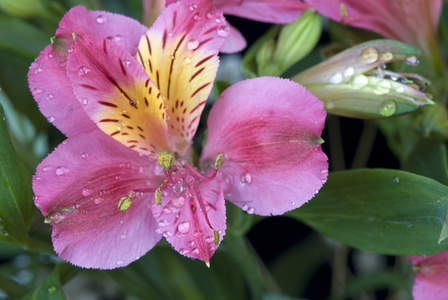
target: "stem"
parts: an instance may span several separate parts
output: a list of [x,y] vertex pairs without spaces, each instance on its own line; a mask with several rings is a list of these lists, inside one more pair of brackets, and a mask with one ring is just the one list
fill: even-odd
[[339,121],[339,117],[335,116],[328,116],[327,121],[328,119],[328,128],[329,140],[331,163],[333,171],[345,170],[345,163],[343,147],[342,142],[341,133]]
[[362,168],[366,166],[375,140],[377,129],[376,124],[371,121],[364,121],[364,125],[363,129],[358,145],[352,164],[351,169]]

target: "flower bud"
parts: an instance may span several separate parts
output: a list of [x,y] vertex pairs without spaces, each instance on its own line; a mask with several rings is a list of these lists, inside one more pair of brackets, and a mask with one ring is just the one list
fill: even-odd
[[433,104],[432,95],[423,93],[429,81],[416,74],[392,71],[385,69],[385,64],[395,61],[404,61],[410,65],[418,65],[419,50],[398,41],[386,40],[376,40],[360,44],[344,51],[296,75],[292,79],[302,84],[324,102],[327,112],[338,115],[359,118],[369,118],[388,117],[413,111],[422,105]]
[[265,75],[276,76],[280,76],[293,65],[311,52],[316,45],[320,37],[322,28],[321,23],[321,18],[315,11],[305,11],[297,21],[284,26],[279,31],[279,27],[274,27],[270,30],[253,45],[246,54],[243,61],[243,70],[248,77],[265,76]]

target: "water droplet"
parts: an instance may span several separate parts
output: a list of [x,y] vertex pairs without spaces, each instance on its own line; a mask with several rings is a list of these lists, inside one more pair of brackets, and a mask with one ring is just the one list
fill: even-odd
[[200,252],[198,248],[193,248],[192,250],[192,254],[197,255],[199,255]]
[[240,177],[240,180],[243,185],[247,185],[251,183],[252,181],[252,177],[250,173],[248,172],[243,173]]
[[43,171],[46,172],[51,168],[48,166],[44,166]]
[[206,15],[208,19],[212,19],[215,13],[215,11],[213,10],[209,10]]
[[96,19],[96,22],[99,24],[103,24],[107,22],[106,16],[105,18],[103,15],[99,15]]
[[249,214],[253,214],[255,210],[252,206],[251,208],[248,208],[247,213]]
[[193,19],[197,21],[202,19],[202,16],[200,12],[198,12],[194,15]]
[[249,207],[247,207],[249,206],[245,204],[246,205],[244,205],[240,208],[244,211],[247,211]]
[[178,226],[178,231],[181,233],[185,234],[189,232],[190,228],[190,222],[188,221],[187,221],[180,223]]
[[171,209],[167,208],[164,208],[163,211],[164,214],[168,215],[173,213]]
[[68,171],[68,169],[62,166],[59,166],[56,170],[56,175],[60,176],[66,174]]
[[114,36],[110,36],[106,38],[117,43],[119,43],[123,41],[123,39],[121,35],[118,35]]
[[119,223],[122,225],[124,224],[124,221],[122,220],[121,219]]
[[344,74],[345,77],[349,77],[353,75],[355,70],[353,67],[347,67],[349,68],[345,69]]
[[56,292],[57,291],[57,287],[55,286],[50,286],[49,288],[48,286],[47,292],[50,294],[52,294]]
[[187,184],[191,185],[190,186],[194,184],[194,177],[189,175],[188,175],[185,180]]
[[38,69],[37,67],[34,73],[37,74],[41,73],[42,71],[42,69],[39,65]]
[[191,248],[192,247],[195,245],[194,241],[189,241],[188,244]]
[[291,202],[291,205],[294,206],[297,204],[295,202]]
[[180,248],[182,249],[179,249],[179,253],[182,255],[187,255],[185,254],[189,253],[189,250],[184,248]]
[[53,94],[48,94],[47,96],[47,100],[50,100],[54,98]]
[[379,56],[377,49],[370,47],[363,49],[361,53],[360,54],[360,61],[363,63],[367,64],[371,64],[377,61]]
[[208,244],[213,243],[213,238],[214,237],[210,236],[205,239],[206,243],[210,243]]
[[89,154],[87,153],[82,153],[81,156],[81,158],[85,159],[88,158]]
[[376,94],[381,95],[385,94],[390,92],[391,86],[390,82],[387,80],[380,80],[375,84],[373,92]]
[[118,181],[121,179],[121,176],[115,176],[115,180]]
[[49,117],[48,119],[49,123],[53,123],[55,119],[54,117]]
[[399,177],[394,177],[393,180],[394,183],[399,183]]
[[419,64],[419,61],[417,57],[413,55],[406,57],[405,62],[406,60],[406,64],[410,65],[415,66]]
[[192,11],[196,9],[198,7],[194,4],[190,4],[188,8],[189,8],[190,11]]
[[385,61],[389,61],[393,58],[393,54],[392,53],[388,51],[389,52],[386,52],[381,55],[381,59]]
[[34,95],[36,95],[42,92],[43,90],[39,88],[35,88],[32,93]]
[[335,108],[335,106],[334,102],[330,101],[324,104],[325,105],[325,109],[330,110]]
[[190,39],[192,40],[188,41],[188,45],[187,43],[188,49],[192,50],[197,49],[199,45],[199,41],[196,39]]
[[33,178],[37,181],[40,181],[40,177],[36,176]]
[[385,100],[381,105],[380,110],[380,114],[383,116],[387,117],[391,116],[395,113],[396,109],[396,103],[392,100]]
[[193,197],[190,191],[188,189],[187,191],[186,189],[185,194],[188,199],[191,199]]
[[165,233],[164,231],[162,235],[166,238],[173,236],[171,235],[173,234],[169,231],[165,231]]
[[92,194],[93,190],[89,188],[84,188],[82,191],[82,195],[86,197]]
[[85,66],[81,66],[78,71],[78,76],[83,76],[89,73],[90,71],[90,69],[89,68]]
[[217,17],[215,21],[217,23],[221,23],[225,20],[224,19],[221,15],[220,17]]
[[117,260],[116,263],[118,265],[122,265],[124,262],[121,260]]
[[351,82],[351,84],[352,88],[356,89],[360,89],[364,87],[368,84],[368,78],[365,76],[361,74],[357,74],[359,75],[354,76]]
[[191,58],[190,57],[186,57],[185,56],[184,61],[186,64],[190,64],[191,62]]
[[169,222],[167,220],[163,219],[159,221],[158,224],[159,227],[164,227],[169,225]]
[[222,37],[227,37],[227,36],[229,33],[229,27],[226,25],[221,25],[223,26],[219,26],[218,31],[218,35]]
[[334,74],[333,74],[330,79],[330,82],[334,84],[338,84],[342,82],[343,78],[343,77],[342,73],[338,72]]
[[177,208],[179,208],[183,207],[183,206],[185,202],[185,198],[183,197],[178,197],[180,198],[176,198],[172,200],[172,205]]
[[125,59],[122,60],[123,65],[127,66],[131,64],[131,62],[129,60]]
[[202,236],[202,231],[196,230],[198,231],[194,231],[193,236],[196,238],[198,238]]
[[97,204],[99,204],[103,202],[104,199],[101,197],[97,197],[94,199],[94,203]]
[[120,235],[120,239],[122,240],[126,239],[126,235],[125,234],[121,234],[123,235]]

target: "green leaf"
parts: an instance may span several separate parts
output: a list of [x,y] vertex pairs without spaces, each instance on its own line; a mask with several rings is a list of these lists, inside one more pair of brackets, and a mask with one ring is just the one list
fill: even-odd
[[29,228],[31,224],[34,205],[32,199],[31,180],[31,176],[17,156],[10,140],[2,106],[0,104],[0,191],[1,195],[0,200],[0,242],[4,242],[26,244],[28,237]]
[[48,277],[45,282],[44,282],[32,292],[31,292],[24,297],[23,300],[61,300],[66,299],[62,289],[59,277],[59,267],[57,264],[54,269]]
[[448,187],[434,180],[407,172],[397,170],[377,169],[360,169],[331,173],[326,184],[314,198],[302,207],[287,214],[302,221],[323,234],[357,248],[368,251],[393,255],[429,255],[438,253],[448,249],[448,239],[438,243],[448,210]]
[[49,37],[42,31],[23,20],[17,18],[0,15],[0,28],[3,28],[0,32],[0,50],[5,50],[9,52],[17,54],[25,58],[29,58],[31,59],[37,56],[50,42]]

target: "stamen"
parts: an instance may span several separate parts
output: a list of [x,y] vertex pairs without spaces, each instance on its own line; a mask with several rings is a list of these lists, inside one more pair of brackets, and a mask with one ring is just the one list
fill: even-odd
[[223,158],[223,154],[219,154],[217,158],[216,157],[215,165],[215,169],[219,169],[217,168],[219,167],[221,163]]
[[127,197],[122,197],[119,201],[118,206],[118,210],[121,211],[127,211],[130,207],[132,203],[131,199]]
[[156,205],[160,205],[161,203],[162,197],[160,188],[158,188],[155,192],[155,201]]
[[163,150],[159,153],[158,158],[158,162],[165,170],[169,170],[172,167],[173,163],[173,157],[171,153],[167,151]]
[[219,243],[219,232],[215,230],[214,229],[213,236],[213,241],[215,246],[217,246]]

